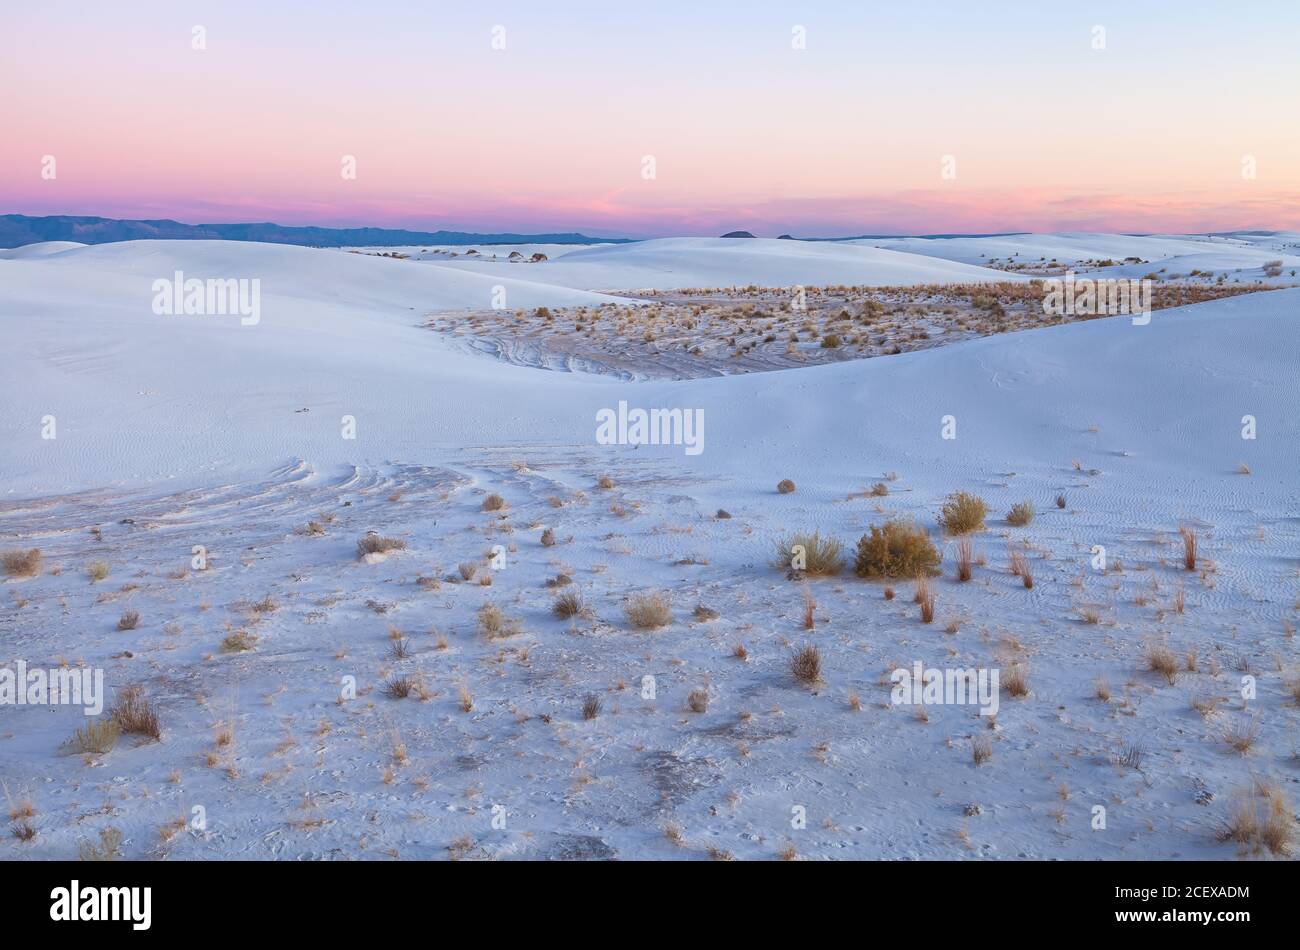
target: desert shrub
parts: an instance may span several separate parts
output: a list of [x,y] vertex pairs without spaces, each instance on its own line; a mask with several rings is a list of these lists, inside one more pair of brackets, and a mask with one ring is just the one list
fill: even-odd
[[161,741],[161,731],[158,715],[143,694],[141,687],[137,685],[131,685],[120,690],[116,703],[109,713],[118,725],[122,733],[143,735],[156,741]]
[[600,489],[607,490],[612,490],[615,486],[615,481],[608,475],[602,475],[598,480],[597,484]]
[[1029,694],[1029,690],[1026,671],[1023,666],[1014,663],[1010,668],[1003,670],[1001,678],[1001,688],[1013,697],[1021,698]]
[[546,528],[542,533],[540,539],[540,543],[544,546],[548,547],[556,544],[555,534],[551,528]]
[[1235,720],[1223,730],[1222,739],[1229,747],[1243,755],[1247,754],[1253,746],[1258,735],[1259,727],[1257,720],[1243,717]]
[[137,628],[140,618],[139,612],[135,610],[127,610],[122,614],[117,623],[116,629],[122,631],[133,630]]
[[1231,814],[1218,836],[1220,841],[1233,841],[1258,853],[1264,850],[1278,856],[1290,856],[1296,834],[1294,810],[1280,785],[1268,780],[1256,779],[1252,789],[1239,792],[1235,799]]
[[1146,646],[1144,656],[1148,670],[1162,676],[1170,685],[1174,685],[1180,672],[1180,667],[1177,657],[1165,644],[1158,642],[1152,642]]
[[256,639],[247,630],[238,630],[223,638],[220,647],[222,653],[235,653],[251,651],[255,647]]
[[1067,502],[1065,496],[1062,494],[1057,494],[1055,501],[1056,507],[1059,509],[1065,509]]
[[478,630],[489,639],[501,639],[511,637],[521,632],[521,626],[517,619],[507,617],[500,608],[493,604],[488,603],[479,608],[477,615]]
[[575,590],[560,595],[555,601],[552,607],[552,612],[557,618],[564,619],[570,618],[581,614],[584,608],[584,604],[581,594]]
[[1007,516],[1007,521],[1010,525],[1021,527],[1030,524],[1034,516],[1035,512],[1032,502],[1026,501],[1015,504],[1011,509]]
[[1178,527],[1183,547],[1183,565],[1186,570],[1192,571],[1196,569],[1198,557],[1198,535],[1195,528],[1185,524]]
[[101,581],[108,576],[110,569],[108,562],[101,560],[97,560],[90,563],[87,567],[87,573],[93,583]]
[[477,564],[472,562],[465,562],[458,565],[458,572],[461,578],[466,581],[471,581],[477,572]]
[[672,619],[670,605],[664,594],[657,592],[649,592],[633,596],[626,605],[625,611],[631,625],[637,629],[654,629],[669,624]]
[[967,582],[971,580],[973,573],[973,547],[969,537],[961,537],[957,543],[957,579],[962,582]]
[[503,497],[498,494],[493,493],[488,495],[484,500],[482,506],[482,511],[498,511],[506,509],[507,504]]
[[789,479],[783,479],[778,483],[777,488],[778,493],[785,494],[793,493],[796,489],[795,483]]
[[109,862],[121,857],[120,846],[123,839],[122,831],[112,827],[108,827],[101,830],[99,836],[100,842],[98,846],[87,840],[78,841],[78,858],[83,861]]
[[1281,276],[1283,268],[1283,263],[1280,259],[1266,262],[1263,266],[1263,271],[1265,276],[1273,278]]
[[822,338],[820,345],[823,348],[836,348],[840,347],[842,342],[840,337],[836,334],[828,334]]
[[923,574],[916,579],[915,602],[919,604],[922,622],[929,624],[933,622],[935,609],[935,595],[927,576]]
[[358,541],[357,546],[358,558],[363,558],[367,555],[376,553],[382,554],[405,549],[407,544],[402,540],[383,537],[376,534],[369,534]]
[[3,566],[5,574],[10,577],[32,577],[39,574],[42,557],[41,552],[34,548],[27,550],[12,550],[4,552],[0,557],[0,562]]
[[709,704],[709,692],[705,689],[695,689],[688,695],[688,706],[692,712],[699,714],[706,712]]
[[810,534],[796,534],[789,538],[779,542],[777,546],[777,566],[782,569],[789,569],[793,567],[793,550],[796,546],[804,548],[804,565],[802,569],[806,574],[814,576],[834,576],[839,574],[843,568],[844,562],[841,543],[834,539],[821,539],[818,531]]
[[121,734],[121,728],[114,717],[111,716],[88,722],[83,728],[76,730],[66,745],[73,751],[83,754],[106,754],[112,750]]
[[960,535],[983,530],[987,509],[985,502],[977,496],[963,491],[959,491],[950,496],[944,503],[938,520],[939,524],[946,533],[953,535]]
[[602,709],[602,703],[600,698],[594,693],[587,693],[583,700],[582,713],[584,720],[594,720],[600,713]]
[[903,519],[893,519],[880,526],[871,526],[869,535],[864,535],[858,543],[854,572],[861,577],[911,577],[937,574],[941,555],[922,526]]
[[801,684],[808,685],[819,683],[822,678],[821,655],[814,644],[807,644],[793,655],[791,662],[791,671],[795,680]]
[[415,688],[415,683],[409,675],[402,674],[391,678],[384,684],[383,693],[390,698],[397,699],[404,699],[411,695]]

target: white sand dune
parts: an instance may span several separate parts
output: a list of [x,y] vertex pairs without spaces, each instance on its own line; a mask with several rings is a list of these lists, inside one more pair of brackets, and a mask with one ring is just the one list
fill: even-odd
[[[467,271],[280,246],[216,242],[139,242],[93,247],[7,267],[0,287],[11,371],[5,378],[5,456],[11,488],[68,487],[139,477],[175,476],[214,464],[268,465],[295,455],[335,463],[424,451],[436,445],[484,444],[500,440],[589,441],[595,409],[623,399],[700,405],[712,420],[709,460],[742,471],[761,454],[789,451],[790,465],[847,474],[863,452],[880,453],[893,444],[945,477],[949,465],[1043,456],[1046,419],[1061,427],[1060,456],[1073,450],[1071,423],[1107,416],[1108,432],[1133,446],[1137,468],[1204,466],[1234,445],[1235,429],[1211,423],[1222,415],[1286,405],[1294,390],[1295,292],[1237,298],[1155,316],[1150,327],[1134,327],[1124,318],[1006,336],[901,357],[741,379],[619,386],[601,378],[540,372],[454,353],[418,324],[424,311],[482,305],[499,278]],[[242,327],[237,316],[155,316],[149,283],[178,269],[188,276],[245,275],[262,279],[261,322]],[[531,282],[506,282],[512,305],[602,302],[603,296]],[[960,410],[969,419],[961,452],[934,441],[939,416]],[[49,412],[61,419],[65,434],[53,446],[42,440],[35,421]],[[337,417],[346,413],[365,421],[357,444],[339,442]],[[122,420],[158,437],[129,438]],[[1291,431],[1295,424],[1279,417],[1270,428]],[[1257,447],[1281,451],[1284,439]],[[883,418],[872,406],[891,406]]]
[[88,246],[82,243],[67,241],[51,241],[31,244],[9,249],[0,249],[0,260],[21,260],[44,257]]
[[[557,259],[527,266],[530,279],[592,290],[712,288],[736,286],[784,286],[940,284],[1022,279],[997,271],[916,255],[845,243],[761,239],[669,238],[619,245],[604,245],[571,251]],[[519,266],[458,258],[439,266],[504,275],[515,275]]]
[[[1058,233],[959,238],[914,238],[883,240],[862,239],[851,243],[872,246],[970,264],[981,264],[993,260],[1031,266],[1052,262],[1075,269],[1077,273],[1108,277],[1141,277],[1158,272],[1162,278],[1186,277],[1194,270],[1209,274],[1226,273],[1235,279],[1286,284],[1298,282],[1288,271],[1300,268],[1300,240],[1295,232],[1211,236],[1207,235],[1136,235],[1062,232]],[[1266,278],[1262,269],[1265,262],[1282,260],[1285,274],[1275,278]],[[1096,261],[1113,260],[1114,265],[1097,268]],[[1139,258],[1141,263],[1122,263],[1129,257]]]

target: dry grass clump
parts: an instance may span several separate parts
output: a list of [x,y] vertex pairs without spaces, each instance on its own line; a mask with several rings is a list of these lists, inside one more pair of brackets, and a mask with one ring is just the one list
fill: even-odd
[[653,591],[632,596],[625,608],[625,612],[631,625],[636,629],[653,629],[665,626],[671,622],[672,618],[669,601],[663,593]]
[[253,650],[256,644],[256,638],[247,631],[242,629],[234,632],[224,638],[220,645],[221,653],[239,653]]
[[33,577],[39,574],[42,559],[42,555],[39,549],[34,548],[25,551],[16,549],[4,552],[0,557],[0,561],[7,577]]
[[406,542],[400,539],[387,538],[374,534],[369,534],[358,541],[357,546],[358,559],[363,558],[370,554],[386,554],[392,551],[405,550]]
[[461,578],[466,581],[471,581],[477,572],[478,564],[471,562],[465,562],[458,565],[458,572]]
[[1009,572],[1022,579],[1023,586],[1027,589],[1032,589],[1034,582],[1032,569],[1027,557],[1022,551],[1013,548],[1009,552]]
[[1266,850],[1275,856],[1290,856],[1297,828],[1294,811],[1281,786],[1268,780],[1256,780],[1251,790],[1238,793],[1226,823],[1218,835],[1219,841],[1233,841],[1259,854]]
[[701,714],[707,711],[709,703],[709,694],[707,690],[701,688],[693,690],[688,697],[688,706],[693,713]]
[[[839,541],[831,538],[821,539],[819,532],[808,534],[795,534],[789,539],[777,542],[777,565],[783,569],[795,569],[812,576],[837,576],[844,567],[843,548]],[[802,549],[802,567],[795,567],[796,557],[794,551],[796,547]]]
[[482,511],[498,511],[505,510],[508,506],[504,498],[498,494],[492,493],[485,498],[482,504]]
[[1009,695],[1016,698],[1023,698],[1029,694],[1027,674],[1023,666],[1017,663],[1002,671],[1001,680],[1001,688]]
[[858,542],[854,573],[863,577],[912,577],[937,574],[941,556],[923,527],[905,519],[893,519],[880,526],[871,526],[869,535],[864,535]]
[[1058,494],[1055,499],[1055,504],[1058,509],[1065,509],[1067,502],[1065,496],[1062,494]]
[[1183,563],[1185,570],[1193,571],[1197,568],[1198,552],[1198,535],[1195,528],[1185,524],[1181,524],[1178,529],[1183,545]]
[[804,607],[803,620],[803,625],[805,629],[812,630],[815,626],[815,612],[817,605],[810,588],[805,584],[803,590]]
[[1147,644],[1144,653],[1144,657],[1148,671],[1159,674],[1171,685],[1175,684],[1181,669],[1177,656],[1173,653],[1166,644],[1159,642],[1152,642]]
[[1199,694],[1192,697],[1189,705],[1204,719],[1208,719],[1214,716],[1225,701],[1223,697],[1209,694]]
[[600,489],[607,490],[612,490],[615,486],[614,480],[608,475],[602,475],[598,480],[597,485]]
[[1006,520],[1010,525],[1020,527],[1030,524],[1033,519],[1035,512],[1032,502],[1028,501],[1023,501],[1013,506],[1008,513]]
[[127,610],[122,614],[117,623],[116,628],[119,631],[133,630],[137,628],[140,618],[139,612],[135,610]]
[[944,502],[938,521],[940,526],[948,535],[961,535],[983,530],[987,509],[985,502],[977,496],[960,490],[952,495]]
[[796,485],[791,479],[782,479],[777,485],[776,490],[781,494],[788,494],[796,491]]
[[75,731],[66,744],[71,750],[81,754],[106,754],[112,750],[121,734],[121,727],[113,716],[89,722],[82,728]]
[[987,735],[977,735],[972,738],[972,759],[975,765],[980,765],[992,758],[993,751],[992,742]]
[[548,527],[541,533],[540,540],[541,545],[547,547],[554,546],[556,542],[554,531]]
[[477,614],[477,624],[480,633],[489,639],[502,639],[517,635],[521,632],[521,625],[517,619],[507,617],[499,607],[490,603],[485,603],[479,610]]
[[935,611],[935,594],[926,575],[922,575],[917,578],[913,601],[920,605],[921,621],[927,624],[933,622]]
[[807,644],[792,656],[791,665],[791,672],[797,682],[804,685],[814,685],[821,682],[822,676],[821,656],[816,646],[812,644]]
[[593,720],[599,715],[602,710],[602,700],[594,693],[588,692],[584,698],[582,706],[582,713],[583,719],[588,721]]
[[1223,730],[1222,737],[1223,741],[1231,748],[1242,755],[1247,755],[1257,739],[1259,728],[1257,720],[1241,717]]
[[142,688],[138,685],[131,685],[120,689],[116,703],[109,713],[118,725],[122,733],[141,735],[157,741],[161,741],[161,732],[159,718],[155,710],[143,695]]
[[576,591],[570,591],[562,594],[556,599],[552,607],[552,612],[557,618],[566,619],[580,615],[584,609],[584,603],[581,594]]
[[108,562],[101,560],[97,560],[89,563],[87,567],[87,572],[92,584],[101,581],[108,576],[110,569]]
[[389,679],[383,686],[383,693],[390,698],[397,699],[405,699],[415,691],[415,683],[410,675],[402,674]]
[[98,846],[87,840],[78,841],[78,858],[82,861],[109,862],[121,857],[120,846],[124,836],[121,831],[112,827],[108,827],[101,830],[99,834],[100,843]]
[[962,536],[957,543],[957,564],[956,579],[960,582],[969,582],[973,575],[973,546],[969,537]]

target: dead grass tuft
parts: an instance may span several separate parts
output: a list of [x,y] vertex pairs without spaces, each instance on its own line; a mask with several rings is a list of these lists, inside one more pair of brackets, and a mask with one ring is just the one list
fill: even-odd
[[7,577],[33,577],[39,575],[42,559],[42,555],[39,549],[34,548],[27,550],[12,550],[4,552],[0,557],[0,562]]
[[820,653],[815,645],[807,644],[794,654],[791,663],[791,671],[796,681],[804,685],[814,685],[822,681],[822,665]]
[[987,509],[985,502],[977,496],[967,492],[960,491],[951,495],[943,505],[938,521],[944,532],[951,535],[961,535],[983,530]]
[[895,518],[880,526],[871,526],[870,533],[859,540],[855,562],[855,574],[867,578],[882,577],[895,578],[937,574],[942,555],[930,540],[924,528],[910,521]]
[[659,592],[653,591],[635,595],[629,600],[625,607],[625,613],[631,625],[636,629],[654,629],[668,625],[672,619],[670,604],[666,596]]

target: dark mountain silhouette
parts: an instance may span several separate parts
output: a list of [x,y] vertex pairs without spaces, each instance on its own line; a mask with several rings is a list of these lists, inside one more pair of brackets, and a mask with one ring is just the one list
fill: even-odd
[[214,239],[276,243],[320,247],[367,246],[554,243],[558,244],[627,243],[628,238],[595,238],[576,233],[517,234],[511,233],[485,234],[451,231],[428,232],[380,228],[341,228],[281,226],[273,223],[187,224],[168,219],[150,220],[126,220],[89,216],[31,216],[13,214],[0,216],[0,247],[9,248],[47,241],[71,241],[92,244],[144,239]]

